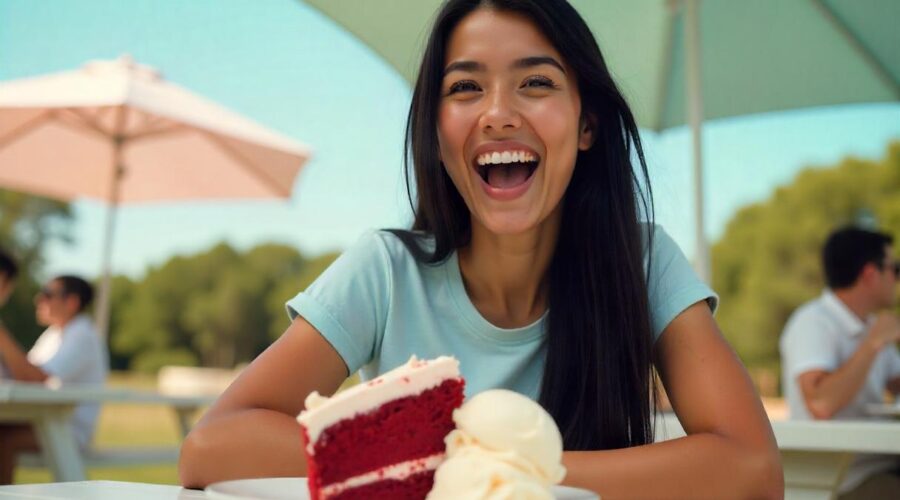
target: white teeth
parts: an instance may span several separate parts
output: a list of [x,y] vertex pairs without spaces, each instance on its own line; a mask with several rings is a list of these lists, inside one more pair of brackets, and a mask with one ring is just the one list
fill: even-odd
[[479,166],[491,164],[506,164],[514,162],[532,162],[537,160],[534,155],[528,152],[522,151],[504,151],[502,152],[497,152],[485,153],[477,157],[476,162]]

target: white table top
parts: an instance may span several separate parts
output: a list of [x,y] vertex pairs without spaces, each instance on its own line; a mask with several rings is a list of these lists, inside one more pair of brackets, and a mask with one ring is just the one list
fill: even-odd
[[[113,500],[190,500],[219,498],[238,499],[251,499],[264,498],[274,500],[296,500],[309,498],[305,478],[265,478],[250,480],[230,481],[211,486],[208,494],[198,490],[187,490],[177,486],[107,481],[89,481],[0,487],[0,500],[22,499]],[[555,498],[562,500],[596,500],[596,495],[586,490],[560,486],[552,486],[552,492]]]
[[[900,422],[890,420],[822,421],[795,421],[784,420],[770,422],[780,450],[824,451],[843,451],[859,453],[873,453],[900,454]],[[657,424],[657,440],[672,439],[686,435],[674,414],[664,414]]]
[[900,403],[893,404],[875,404],[866,406],[866,411],[869,415],[881,417],[887,417],[900,418]]
[[82,500],[192,500],[207,498],[202,490],[188,490],[177,486],[111,481],[82,481],[80,482],[56,483],[4,486],[0,487],[0,499],[5,500],[19,499],[26,500],[51,500],[55,499]]

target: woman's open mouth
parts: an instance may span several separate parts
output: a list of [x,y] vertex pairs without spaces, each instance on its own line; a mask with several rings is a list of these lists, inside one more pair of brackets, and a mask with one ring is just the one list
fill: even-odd
[[482,179],[485,190],[490,197],[506,200],[515,198],[524,193],[540,163],[540,157],[531,151],[499,151],[483,153],[475,159],[475,170]]

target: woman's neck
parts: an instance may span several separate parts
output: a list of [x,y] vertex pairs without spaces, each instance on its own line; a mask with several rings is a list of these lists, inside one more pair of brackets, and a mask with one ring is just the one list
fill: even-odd
[[515,328],[529,325],[541,317],[547,308],[547,288],[546,275],[556,244],[559,225],[559,215],[555,212],[541,224],[529,232],[512,235],[501,235],[493,234],[473,219],[472,224],[472,237],[469,245],[459,250],[460,269],[468,296],[482,316],[496,326],[503,328]]

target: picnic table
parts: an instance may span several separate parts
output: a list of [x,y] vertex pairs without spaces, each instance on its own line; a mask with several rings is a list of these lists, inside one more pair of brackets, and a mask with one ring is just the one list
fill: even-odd
[[[838,489],[854,457],[861,453],[870,453],[900,455],[900,422],[891,420],[811,421],[776,420],[771,422],[782,460],[787,499],[836,499]],[[657,426],[657,441],[685,436],[685,432],[674,414],[668,413],[663,415]],[[881,410],[883,414],[892,414],[890,409],[886,407]]]
[[[86,403],[101,403],[163,405],[172,408],[177,416],[182,437],[186,436],[190,429],[192,416],[196,410],[213,403],[215,396],[172,396],[149,391],[142,391],[93,385],[70,385],[52,388],[42,384],[0,381],[0,423],[32,423],[41,446],[43,462],[49,467],[56,481],[81,481],[85,479],[85,457],[79,449],[69,422],[72,413],[78,405]],[[177,457],[177,449],[167,451],[170,457]],[[122,450],[133,459],[135,450]],[[159,448],[153,450],[158,456]]]

